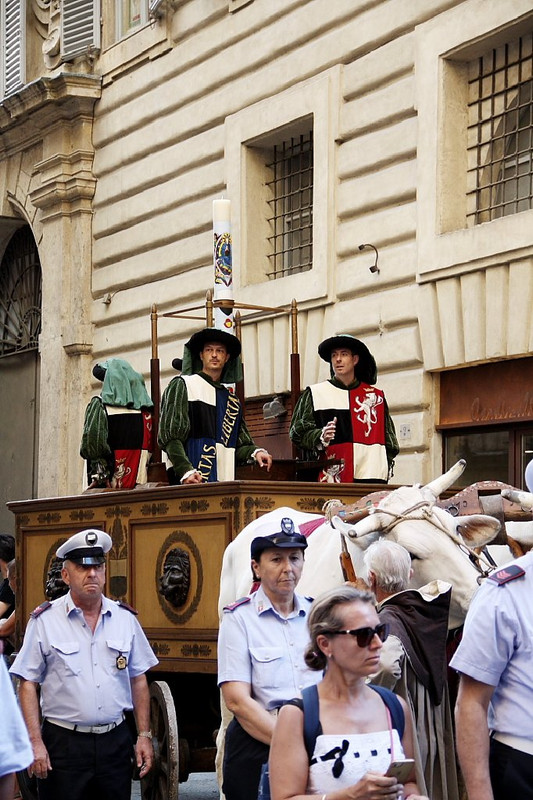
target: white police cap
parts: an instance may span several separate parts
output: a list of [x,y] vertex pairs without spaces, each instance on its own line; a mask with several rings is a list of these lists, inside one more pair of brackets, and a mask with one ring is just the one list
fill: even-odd
[[73,561],[80,564],[87,565],[101,564],[105,562],[105,554],[112,548],[112,539],[106,532],[96,529],[89,529],[79,532],[71,537],[57,549],[56,556],[60,559]]

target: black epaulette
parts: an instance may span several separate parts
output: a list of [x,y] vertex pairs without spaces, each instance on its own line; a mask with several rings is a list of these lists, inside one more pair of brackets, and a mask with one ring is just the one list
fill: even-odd
[[30,613],[30,617],[34,619],[38,617],[52,605],[50,601],[47,600],[38,606]]
[[231,604],[223,607],[223,610],[231,612],[240,606],[249,603],[252,599],[248,596],[246,596],[237,600]]
[[123,608],[127,610],[131,613],[135,615],[138,615],[138,611],[128,604],[122,601],[118,602],[119,607]]
[[519,578],[525,575],[525,570],[516,564],[515,565],[511,565],[501,568],[489,576],[489,579],[500,585],[502,585],[517,578]]

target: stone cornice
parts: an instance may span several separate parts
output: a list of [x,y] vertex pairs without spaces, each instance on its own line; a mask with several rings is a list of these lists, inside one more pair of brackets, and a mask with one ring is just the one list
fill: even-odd
[[35,165],[41,176],[41,185],[31,192],[30,196],[32,204],[46,213],[46,218],[55,214],[76,213],[83,211],[91,213],[92,209],[91,204],[96,185],[96,180],[92,172],[93,151],[79,149],[67,154],[57,154]]
[[75,74],[62,72],[54,77],[43,77],[25,86],[18,92],[4,99],[0,105],[0,155],[4,158],[43,139],[50,128],[56,128],[61,122],[72,121],[83,118],[92,120],[94,105],[101,95],[101,77],[93,74]]

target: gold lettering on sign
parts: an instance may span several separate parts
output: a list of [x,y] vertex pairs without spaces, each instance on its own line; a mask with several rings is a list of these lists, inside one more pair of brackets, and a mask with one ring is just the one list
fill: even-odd
[[533,396],[528,391],[516,406],[510,405],[507,401],[503,400],[498,403],[494,406],[484,406],[480,398],[476,397],[473,401],[471,407],[471,419],[477,422],[526,418],[533,418]]
[[225,414],[222,423],[222,433],[221,440],[226,447],[231,436],[240,412],[240,404],[238,398],[230,393],[227,400],[227,404]]
[[200,459],[198,463],[197,469],[200,473],[205,481],[207,481],[212,471],[214,461],[216,460],[216,447],[213,445],[204,445]]

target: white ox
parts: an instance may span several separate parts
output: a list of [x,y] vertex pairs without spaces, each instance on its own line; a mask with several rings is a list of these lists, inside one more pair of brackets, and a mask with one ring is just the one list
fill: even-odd
[[335,516],[331,524],[321,515],[307,513],[285,507],[269,512],[245,527],[226,549],[223,560],[220,585],[219,606],[220,613],[224,606],[249,593],[251,585],[250,545],[258,525],[272,520],[273,532],[283,516],[291,517],[297,525],[322,520],[321,524],[309,535],[304,568],[297,591],[301,594],[315,597],[325,590],[341,584],[343,580],[339,559],[341,544],[340,534],[345,536],[356,574],[361,575],[365,549],[380,536],[386,536],[404,546],[411,553],[413,570],[412,587],[418,588],[435,579],[440,579],[453,585],[449,627],[457,627],[462,624],[472,596],[477,587],[479,574],[469,558],[464,545],[470,548],[480,548],[493,539],[499,528],[499,522],[493,517],[478,514],[456,517],[434,505],[439,496],[454,482],[464,469],[464,462],[458,462],[451,470],[425,486],[401,487],[391,492],[378,503],[365,518],[352,525]]

